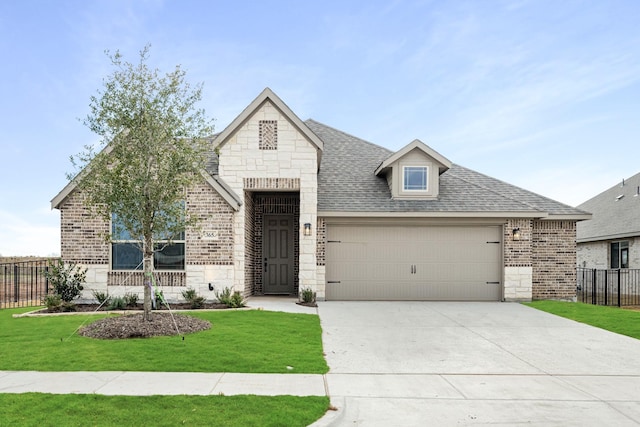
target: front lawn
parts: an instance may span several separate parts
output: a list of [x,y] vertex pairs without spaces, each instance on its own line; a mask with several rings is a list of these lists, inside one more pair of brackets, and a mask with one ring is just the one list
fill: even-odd
[[640,340],[640,312],[613,307],[592,305],[589,304],[546,300],[544,301],[536,301],[525,304],[531,307],[547,312],[583,323],[601,328],[606,330],[635,338]]
[[105,316],[105,314],[28,318],[12,318],[13,314],[34,309],[0,309],[0,370],[77,371],[136,371],[201,372],[280,373],[303,373],[322,374],[327,372],[328,368],[322,352],[321,331],[318,315],[273,312],[256,310],[246,311],[211,311],[193,312],[189,314],[211,321],[211,330],[180,336],[117,340],[99,340],[83,337],[74,333],[81,325]]
[[183,425],[190,426],[307,426],[323,416],[329,405],[329,397],[262,396],[145,396],[59,395],[51,394],[27,393],[25,394],[0,394],[0,405],[2,415],[0,425],[7,426],[93,426],[138,425],[171,426]]

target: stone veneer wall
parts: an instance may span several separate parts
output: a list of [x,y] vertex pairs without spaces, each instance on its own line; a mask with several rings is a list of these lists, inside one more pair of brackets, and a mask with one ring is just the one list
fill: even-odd
[[[272,192],[276,191],[299,192],[300,208],[298,224],[310,223],[315,225],[317,218],[317,184],[318,150],[297,127],[273,104],[267,100],[262,104],[224,141],[218,141],[219,157],[218,174],[231,190],[240,195],[250,192]],[[311,236],[302,236],[299,224],[295,238],[299,243],[298,270],[299,286],[315,289],[317,285],[316,246],[316,235],[314,229]],[[245,226],[245,207],[244,203],[234,218],[234,289],[239,290],[245,289],[247,264],[256,262],[246,258],[247,230]],[[260,150],[259,139],[259,123],[264,120],[277,120],[277,148],[273,150]],[[256,211],[255,218],[260,218]]]
[[574,300],[576,296],[576,221],[544,220],[533,220],[532,248],[533,284],[532,299],[549,299]]
[[[507,301],[530,301],[532,298],[533,273],[532,260],[532,220],[528,219],[509,219],[504,226],[504,234],[503,238],[504,246],[504,299]],[[517,241],[513,239],[513,230],[518,227],[520,231],[520,240]]]

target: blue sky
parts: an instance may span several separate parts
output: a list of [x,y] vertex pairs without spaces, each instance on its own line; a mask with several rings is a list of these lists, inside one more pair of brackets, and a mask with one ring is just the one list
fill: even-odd
[[165,72],[181,63],[191,83],[204,82],[203,107],[216,121],[216,130],[220,131],[267,86],[274,90],[301,119],[311,118],[395,151],[418,137],[451,161],[574,206],[640,171],[640,118],[640,1],[525,1],[261,1],[229,2],[215,1],[23,0],[0,2],[0,49],[4,61],[0,71],[0,255],[46,255],[59,252],[59,212],[50,208],[50,201],[66,184],[65,173],[72,171],[69,156],[82,150],[83,145],[98,141],[79,120],[87,115],[90,95],[94,95],[111,69],[103,50],[120,50],[128,60],[136,61],[139,50],[148,42],[152,45],[150,62]]

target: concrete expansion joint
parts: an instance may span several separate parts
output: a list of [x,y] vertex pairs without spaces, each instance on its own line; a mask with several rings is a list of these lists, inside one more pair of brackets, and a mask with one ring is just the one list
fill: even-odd
[[118,371],[120,372],[114,371],[118,374],[113,377],[107,380],[93,391],[93,393],[98,394],[105,394],[99,391],[109,386],[115,381],[123,377],[126,373],[125,371]]
[[212,395],[215,389],[218,387],[225,375],[225,373],[221,373],[213,386],[209,391],[209,394]]

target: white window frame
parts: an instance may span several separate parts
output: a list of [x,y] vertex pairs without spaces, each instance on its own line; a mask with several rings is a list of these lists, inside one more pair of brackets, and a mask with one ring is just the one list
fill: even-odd
[[[401,185],[402,192],[413,193],[425,193],[429,191],[429,166],[423,165],[406,165],[402,167],[402,187]],[[424,169],[424,173],[425,189],[406,189],[406,169]]]

